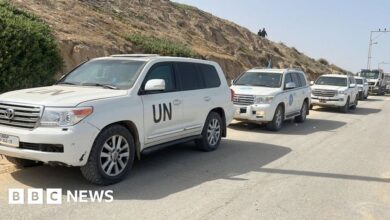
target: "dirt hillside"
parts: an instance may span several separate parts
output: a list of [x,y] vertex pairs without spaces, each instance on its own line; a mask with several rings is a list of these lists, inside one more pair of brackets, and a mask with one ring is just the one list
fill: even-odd
[[64,72],[72,68],[85,59],[117,53],[141,53],[146,50],[128,39],[133,34],[161,39],[168,39],[190,48],[197,53],[200,57],[216,61],[221,65],[230,80],[246,69],[258,66],[265,66],[271,56],[275,67],[283,68],[294,67],[301,67],[312,79],[323,73],[338,73],[344,71],[338,67],[328,64],[324,59],[320,62],[306,56],[294,48],[290,48],[281,43],[275,43],[266,39],[262,39],[247,29],[226,20],[217,17],[193,7],[175,3],[165,0],[9,0],[17,7],[35,14],[51,26],[58,41],[65,63]]

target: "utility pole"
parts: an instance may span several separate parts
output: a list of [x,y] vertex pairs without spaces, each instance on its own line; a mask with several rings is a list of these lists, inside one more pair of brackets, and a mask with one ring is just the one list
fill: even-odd
[[[383,30],[379,29],[378,31],[371,31],[370,34],[369,48],[368,52],[368,56],[367,69],[371,69],[372,50],[372,46],[376,44],[378,44],[378,42],[372,42],[375,40],[383,34],[390,32],[390,30],[385,29]],[[375,33],[379,33],[379,35],[377,35],[377,36],[373,38],[373,34]]]

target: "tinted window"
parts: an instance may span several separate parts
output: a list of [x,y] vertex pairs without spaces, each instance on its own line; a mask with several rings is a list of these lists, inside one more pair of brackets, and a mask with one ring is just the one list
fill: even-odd
[[261,72],[247,72],[243,74],[242,74],[239,79],[235,82],[235,85],[253,86],[266,87],[270,87],[277,88],[281,87],[281,83],[283,75],[279,73]]
[[301,83],[299,77],[297,73],[291,73],[292,79],[296,86],[297,87],[301,87]]
[[301,86],[306,86],[307,84],[306,78],[305,78],[304,74],[300,73],[298,73],[299,79],[300,77]]
[[287,73],[285,76],[285,88],[287,84],[288,83],[293,82],[291,75],[291,73]]
[[172,66],[170,63],[165,63],[161,64],[158,64],[152,67],[150,71],[148,73],[144,81],[144,83],[145,85],[147,81],[153,79],[162,79],[164,80],[166,85],[166,90],[164,91],[173,91],[177,88],[176,87],[175,79],[173,71]]
[[191,63],[178,62],[177,64],[176,62],[176,72],[181,83],[181,87],[183,91],[200,89],[204,88],[203,78],[201,74],[197,69],[195,64]]
[[202,64],[197,64],[199,69],[202,74],[205,84],[206,88],[215,88],[220,86],[221,84],[221,82],[217,71],[214,66],[210,65]]

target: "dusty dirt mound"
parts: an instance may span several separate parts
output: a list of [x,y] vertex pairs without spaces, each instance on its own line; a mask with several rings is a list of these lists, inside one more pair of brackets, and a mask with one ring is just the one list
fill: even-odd
[[65,64],[65,72],[85,59],[117,53],[136,53],[143,52],[143,49],[132,44],[128,39],[129,34],[139,33],[143,35],[167,39],[186,45],[198,53],[201,57],[219,62],[230,80],[246,69],[258,66],[265,66],[268,59],[272,57],[274,66],[280,68],[301,67],[312,79],[323,73],[332,73],[343,72],[343,70],[333,65],[326,65],[306,56],[295,49],[287,47],[283,44],[270,41],[266,39],[261,39],[254,33],[229,21],[219,18],[193,7],[163,0],[29,0],[10,0],[13,4],[38,16],[48,23],[53,29],[58,41]]

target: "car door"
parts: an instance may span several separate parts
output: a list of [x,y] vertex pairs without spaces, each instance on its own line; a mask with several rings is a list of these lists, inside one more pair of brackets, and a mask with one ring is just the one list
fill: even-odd
[[286,89],[287,82],[288,83],[292,82],[296,83],[293,80],[292,73],[286,73],[285,75],[284,86],[284,90],[283,97],[285,105],[285,115],[287,116],[294,112],[296,109],[296,107],[294,101],[295,97],[294,96],[296,93],[295,89]]
[[302,95],[300,94],[302,87],[299,75],[295,72],[292,72],[291,75],[292,79],[296,86],[296,88],[291,91],[293,96],[292,104],[293,108],[293,113],[299,112],[301,109],[301,103],[303,102]]
[[178,76],[178,80],[180,83],[180,87],[182,91],[183,103],[183,123],[185,130],[186,135],[193,135],[200,134],[208,114],[211,109],[213,101],[213,94],[207,89],[203,78],[202,73],[199,68],[198,64],[194,63],[184,62],[176,62],[175,65],[175,70]]
[[[143,105],[144,117],[145,146],[149,146],[167,142],[177,139],[182,135],[184,130],[182,121],[183,117],[183,103],[181,94],[177,87],[177,82],[172,62],[164,62],[163,63],[159,63],[152,66],[145,77],[141,87],[140,93]],[[152,79],[164,79],[166,86],[166,90],[159,92],[145,92],[144,89],[146,82]]]

